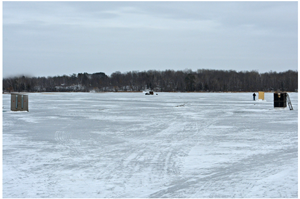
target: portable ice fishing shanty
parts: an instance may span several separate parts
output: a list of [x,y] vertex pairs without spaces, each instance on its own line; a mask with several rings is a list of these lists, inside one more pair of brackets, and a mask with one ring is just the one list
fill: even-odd
[[280,93],[279,92],[275,92],[274,95],[274,108],[280,107],[284,108],[287,107],[287,102],[289,106],[290,111],[291,110],[293,110],[293,108],[288,94],[284,92]]
[[264,92],[258,92],[258,96],[259,94],[258,99],[264,100]]
[[27,95],[20,93],[11,93],[11,111],[29,111],[28,108],[28,95]]

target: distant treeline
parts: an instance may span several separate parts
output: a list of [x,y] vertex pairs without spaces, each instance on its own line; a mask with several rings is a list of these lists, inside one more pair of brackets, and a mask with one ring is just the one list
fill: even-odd
[[3,78],[3,92],[88,92],[92,91],[99,92],[111,91],[115,92],[120,91],[141,91],[149,89],[159,92],[192,92],[196,91],[215,92],[224,92],[231,91],[235,92],[274,91],[286,91],[293,92],[298,89],[298,71],[289,70],[285,72],[275,72],[259,73],[256,71],[249,71],[237,72],[233,70],[225,71],[219,70],[200,69],[196,71],[189,70],[179,71],[170,70],[160,71],[152,70],[140,72],[134,71],[123,73],[119,72],[115,72],[109,76],[102,72],[91,74],[86,73],[49,77],[29,77],[23,76],[7,78]]

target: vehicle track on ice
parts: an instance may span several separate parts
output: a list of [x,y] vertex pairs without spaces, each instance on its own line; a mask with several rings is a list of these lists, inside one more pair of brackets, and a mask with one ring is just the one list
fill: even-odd
[[80,150],[78,150],[78,147],[80,144],[76,142],[72,139],[72,136],[70,132],[62,131],[56,131],[54,136],[54,140],[56,141],[63,151],[68,152],[70,155],[75,156],[81,154]]
[[[182,178],[184,174],[182,170],[183,166],[183,161],[186,156],[188,156],[189,151],[203,139],[203,134],[207,134],[206,129],[220,119],[217,117],[211,120],[198,121],[187,116],[182,120],[182,116],[177,116],[169,121],[169,125],[165,128],[151,136],[141,139],[143,140],[129,142],[124,148],[126,148],[130,145],[134,146],[123,155],[124,158],[119,168],[114,169],[118,171],[123,171],[113,175],[120,175],[120,178],[124,178],[124,183],[128,186],[133,186],[129,190],[135,189],[138,190],[145,185],[153,185],[151,189],[154,190],[161,190],[161,188],[168,184]],[[128,194],[124,186],[123,193],[118,194],[118,197],[128,197]],[[159,126],[161,121],[156,121]],[[160,141],[164,139],[164,143]],[[142,177],[144,176],[149,176],[146,178]],[[153,196],[158,196],[161,194],[155,195]]]
[[[261,179],[268,178],[278,174],[284,168],[276,166],[284,163],[294,157],[297,152],[297,149],[288,149],[263,155],[255,155],[224,167],[216,167],[212,170],[206,173],[198,174],[196,173],[192,176],[186,177],[182,176],[182,178],[169,183],[167,188],[151,194],[149,198],[178,197],[183,197],[187,194],[196,197],[204,197],[215,198],[220,197],[224,198],[229,197],[244,197],[256,195],[261,197],[260,193],[256,193],[257,190],[252,188],[259,185],[264,189],[264,192],[270,193],[272,186],[268,187]],[[279,193],[274,190],[274,197],[296,197],[297,193],[292,194],[283,192]],[[244,175],[257,180],[250,181],[252,182],[260,181],[256,183],[248,183],[244,181]],[[242,184],[245,190],[240,190],[241,184]],[[293,162],[297,165],[297,159]],[[295,178],[295,184],[298,179]],[[238,191],[235,187],[239,187]],[[225,193],[232,193],[230,194],[223,194]]]

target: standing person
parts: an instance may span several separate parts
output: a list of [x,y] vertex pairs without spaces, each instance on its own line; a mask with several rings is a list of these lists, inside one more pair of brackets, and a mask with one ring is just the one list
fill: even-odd
[[256,94],[254,92],[253,94],[253,99],[255,102],[255,98]]

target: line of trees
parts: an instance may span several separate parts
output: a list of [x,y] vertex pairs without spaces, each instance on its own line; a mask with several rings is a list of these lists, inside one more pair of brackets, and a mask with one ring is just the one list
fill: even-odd
[[162,71],[150,70],[141,72],[137,71],[122,73],[118,71],[113,73],[109,76],[102,72],[90,74],[86,73],[80,73],[76,74],[50,77],[28,77],[24,76],[5,78],[3,80],[3,92],[88,92],[92,91],[99,92],[114,91],[112,92],[123,91],[141,91],[149,89],[159,92],[192,92],[196,91],[215,92],[224,92],[231,91],[235,92],[274,91],[279,90],[293,92],[298,90],[298,71],[289,70],[285,72],[275,72],[259,73],[256,71],[245,71],[239,72],[232,70],[216,70],[200,69],[196,71],[188,70],[180,71],[168,70]]

